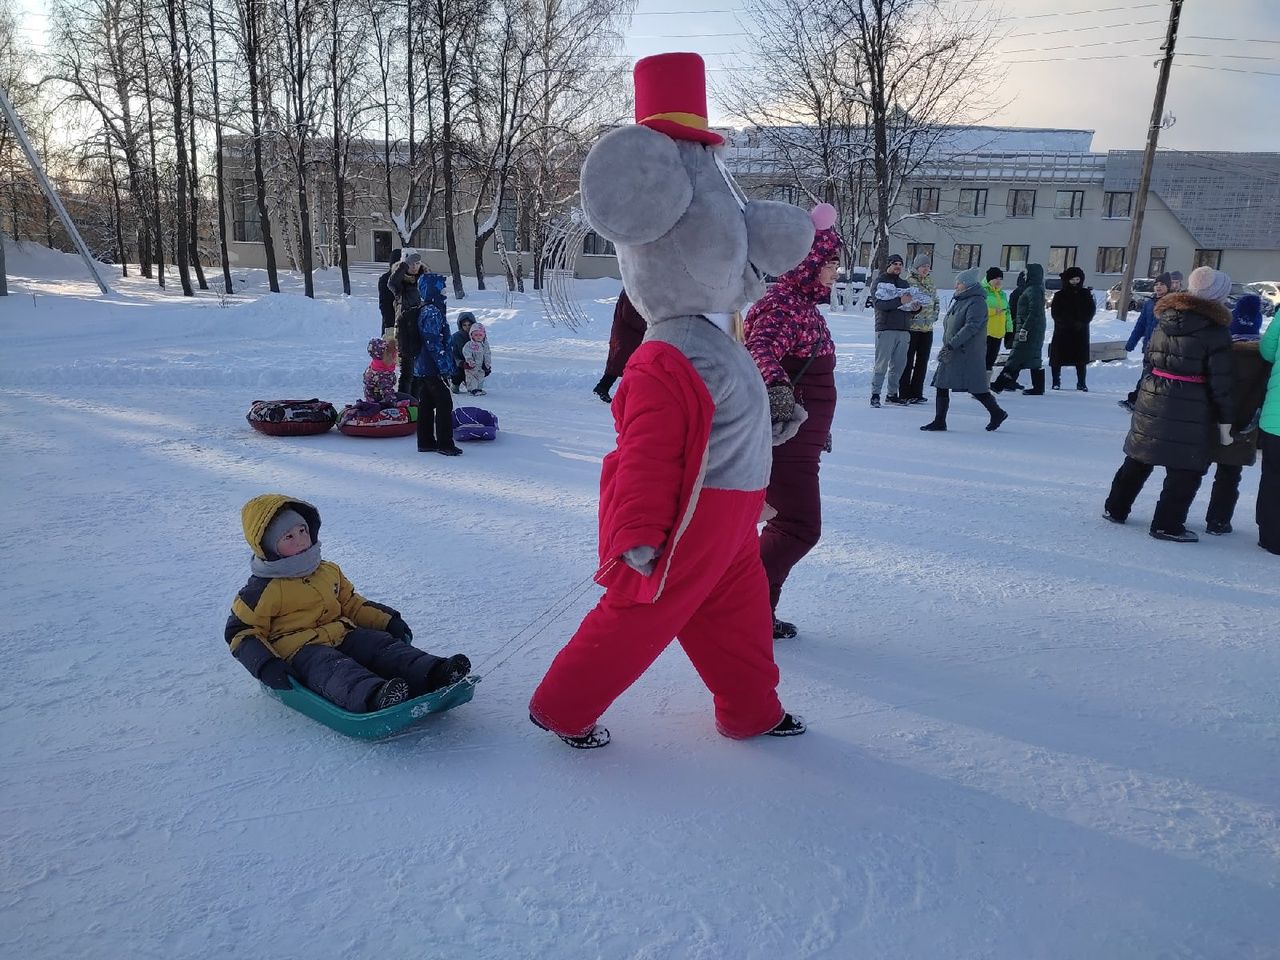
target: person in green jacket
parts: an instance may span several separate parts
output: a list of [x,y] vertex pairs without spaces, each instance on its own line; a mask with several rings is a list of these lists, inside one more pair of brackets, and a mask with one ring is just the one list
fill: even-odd
[[1280,364],[1277,360],[1280,353],[1280,322],[1273,317],[1259,344],[1259,351],[1262,359],[1273,364],[1260,414],[1258,447],[1262,454],[1262,466],[1257,498],[1256,519],[1259,529],[1259,545],[1274,555],[1280,555]]
[[989,382],[992,375],[1001,344],[1005,336],[1013,332],[1013,328],[1007,296],[1002,290],[1003,274],[1001,268],[992,266],[986,272],[986,277],[981,286],[985,295],[988,320],[987,333],[986,368]]
[[1014,346],[1001,374],[992,385],[993,392],[998,393],[1006,389],[1016,389],[1017,375],[1024,369],[1030,370],[1032,388],[1023,392],[1027,396],[1037,396],[1045,394],[1045,372],[1043,368],[1043,349],[1046,327],[1044,277],[1044,268],[1040,263],[1030,263],[1026,269],[1026,284],[1017,301],[1017,315]]

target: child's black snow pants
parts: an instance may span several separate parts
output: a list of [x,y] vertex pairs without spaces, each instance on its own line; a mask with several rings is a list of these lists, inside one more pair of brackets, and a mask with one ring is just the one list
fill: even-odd
[[337,647],[311,643],[303,647],[291,658],[290,666],[307,687],[345,710],[359,713],[368,711],[371,698],[386,679],[401,678],[408,682],[412,698],[442,687],[438,673],[432,674],[432,668],[444,660],[401,641],[382,631],[361,628],[350,631]]

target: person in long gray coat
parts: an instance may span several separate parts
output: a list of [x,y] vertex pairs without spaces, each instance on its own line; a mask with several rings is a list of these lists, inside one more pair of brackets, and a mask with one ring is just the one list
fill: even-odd
[[955,281],[955,293],[943,324],[943,345],[938,355],[933,384],[936,390],[936,412],[934,420],[919,429],[926,431],[945,431],[951,390],[970,392],[991,415],[986,429],[994,432],[1009,416],[996,402],[991,393],[986,367],[986,332],[988,320],[986,299],[979,270],[972,268],[958,274]]

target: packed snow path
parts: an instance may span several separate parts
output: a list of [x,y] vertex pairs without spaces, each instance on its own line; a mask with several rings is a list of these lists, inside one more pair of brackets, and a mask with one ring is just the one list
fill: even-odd
[[[598,465],[613,441],[609,410],[589,393],[602,365],[615,283],[581,284],[592,328],[573,336],[542,324],[533,298],[467,297],[491,331],[495,374],[483,404],[501,417],[501,438],[456,460],[416,454],[412,440],[267,439],[243,421],[250,400],[286,396],[352,400],[378,322],[368,275],[351,302],[284,296],[241,295],[233,307],[161,297],[132,282],[111,302],[40,261],[0,304],[0,559],[5,571],[0,756],[0,956],[18,958],[440,957],[557,958],[1271,958],[1280,956],[1280,633],[1277,561],[1257,548],[1251,508],[1258,475],[1247,470],[1234,535],[1183,547],[1146,536],[1158,476],[1121,529],[1099,517],[1127,421],[1115,402],[1136,379],[1133,364],[1090,369],[1090,388],[1002,401],[1013,417],[992,435],[977,404],[956,396],[948,434],[920,434],[931,407],[869,410],[870,317],[833,316],[840,357],[835,449],[822,465],[827,535],[789,581],[781,613],[801,626],[801,638],[777,645],[784,703],[810,722],[804,738],[733,743],[715,734],[707,694],[676,645],[606,716],[614,744],[590,755],[572,751],[528,723],[525,706],[536,681],[597,594],[593,587],[478,688],[475,701],[385,744],[348,741],[269,700],[227,652],[221,635],[230,600],[248,574],[238,509],[253,494],[279,489],[319,505],[324,548],[366,596],[399,606],[424,648],[467,652],[483,674],[501,645],[593,572]],[[1094,335],[1109,340],[1124,328],[1110,320]],[[1207,488],[1191,515],[1200,530]]]

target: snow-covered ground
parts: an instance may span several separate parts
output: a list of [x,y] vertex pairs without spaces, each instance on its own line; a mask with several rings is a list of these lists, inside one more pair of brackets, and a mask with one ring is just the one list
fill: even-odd
[[[189,303],[131,279],[102,299],[74,260],[9,249],[10,299],[0,302],[0,555],[8,613],[0,633],[0,957],[35,958],[693,958],[1272,958],[1280,956],[1280,580],[1251,523],[1257,471],[1246,471],[1235,534],[1182,547],[1146,536],[1156,482],[1122,529],[1099,517],[1128,420],[1115,402],[1136,380],[1136,361],[1090,369],[1090,391],[1010,398],[1008,424],[989,435],[978,404],[957,396],[948,434],[919,433],[932,408],[868,409],[872,324],[863,313],[831,317],[840,352],[834,452],[823,462],[826,537],[790,580],[780,613],[800,624],[801,638],[777,645],[784,703],[811,724],[802,739],[729,742],[714,732],[707,693],[676,646],[605,716],[615,741],[603,752],[573,752],[527,722],[525,703],[549,661],[593,601],[597,467],[613,441],[609,410],[589,393],[603,362],[615,282],[580,284],[593,325],[577,334],[547,325],[534,298],[470,292],[465,302],[490,328],[496,368],[486,405],[501,417],[501,438],[456,460],[417,454],[412,440],[268,439],[243,421],[252,399],[318,396],[340,404],[358,395],[366,340],[379,329],[370,273],[346,301],[326,275],[320,300],[263,295],[261,274],[226,308],[210,295]],[[347,741],[267,698],[228,654],[221,635],[230,600],[248,575],[238,509],[250,496],[274,489],[309,499],[322,510],[324,547],[365,595],[399,606],[423,647],[468,653],[484,678],[473,702],[384,744]],[[1101,319],[1094,338],[1122,338],[1128,325]]]

